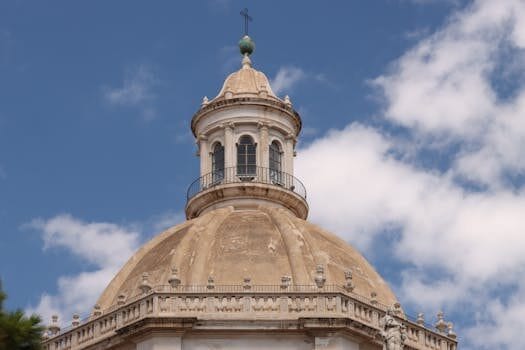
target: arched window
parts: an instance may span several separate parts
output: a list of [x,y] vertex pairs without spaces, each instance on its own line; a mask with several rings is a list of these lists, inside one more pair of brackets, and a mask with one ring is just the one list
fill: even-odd
[[247,135],[241,137],[237,146],[237,173],[240,175],[256,175],[256,146],[252,138]]
[[223,179],[224,177],[224,146],[217,142],[213,148],[212,159],[212,174],[213,182],[219,181]]
[[277,141],[273,141],[269,146],[269,163],[270,179],[274,182],[281,183],[282,177],[282,154],[279,143]]

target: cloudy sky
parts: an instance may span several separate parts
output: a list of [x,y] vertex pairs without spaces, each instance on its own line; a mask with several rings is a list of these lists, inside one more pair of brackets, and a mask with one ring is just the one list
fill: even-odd
[[188,124],[204,95],[215,97],[226,75],[240,66],[236,44],[243,31],[239,11],[247,5],[254,18],[249,32],[258,46],[252,60],[256,68],[265,71],[279,95],[289,94],[305,125],[296,160],[296,174],[307,185],[311,210],[310,219],[343,237],[361,250],[391,284],[408,313],[425,312],[427,322],[434,322],[436,312],[444,309],[447,320],[453,321],[463,349],[525,349],[525,173],[525,3],[520,0],[411,0],[254,2],[222,0],[180,3],[176,2],[103,1],[47,3],[23,0],[0,3],[0,277],[9,296],[7,306],[41,313],[45,319],[58,312],[67,323],[74,311],[86,315],[104,286],[135,249],[163,229],[183,220],[186,187],[198,174],[198,160]]

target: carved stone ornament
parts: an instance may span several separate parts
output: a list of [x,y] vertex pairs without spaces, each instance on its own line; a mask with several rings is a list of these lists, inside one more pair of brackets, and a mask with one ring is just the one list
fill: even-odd
[[145,294],[149,292],[152,288],[151,284],[150,284],[148,279],[149,277],[149,273],[145,272],[144,272],[142,276],[142,281],[140,285],[139,284],[139,288],[143,294]]
[[315,282],[318,288],[323,288],[326,281],[326,279],[324,271],[324,267],[321,265],[317,265],[316,270]]
[[390,307],[387,311],[385,316],[380,320],[381,334],[384,342],[383,345],[383,350],[403,350],[405,341],[407,336],[406,333],[406,327],[394,317],[395,312]]
[[351,269],[349,269],[344,272],[346,282],[344,287],[347,291],[352,292],[354,288],[353,279],[353,274]]
[[168,282],[171,286],[172,288],[176,288],[180,285],[181,281],[178,275],[178,270],[175,266],[174,268],[173,266],[171,276],[169,277]]

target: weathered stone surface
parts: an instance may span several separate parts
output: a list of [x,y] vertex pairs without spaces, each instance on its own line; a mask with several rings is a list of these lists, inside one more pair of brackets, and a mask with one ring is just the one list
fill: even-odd
[[180,285],[208,285],[208,276],[213,276],[215,285],[242,285],[245,277],[250,276],[252,285],[280,285],[282,276],[291,276],[291,285],[316,285],[317,267],[322,265],[324,270],[325,285],[337,285],[342,286],[347,284],[346,272],[351,268],[353,272],[352,281],[355,293],[366,296],[376,293],[378,302],[385,305],[397,304],[397,299],[387,284],[359,252],[339,238],[315,225],[298,218],[287,210],[262,205],[258,209],[242,210],[235,210],[231,207],[216,209],[165,231],[148,242],[130,259],[105,290],[98,302],[103,311],[118,303],[118,295],[125,295],[129,298],[141,293],[140,287],[144,273],[148,273],[148,281],[152,286],[169,285],[173,265],[177,266]]

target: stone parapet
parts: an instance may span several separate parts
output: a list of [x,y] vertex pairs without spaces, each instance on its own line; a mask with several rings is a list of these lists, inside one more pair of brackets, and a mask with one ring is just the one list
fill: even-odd
[[[106,310],[73,328],[63,329],[61,333],[46,340],[43,344],[44,350],[68,350],[96,348],[101,344],[117,344],[148,329],[160,329],[172,331],[190,331],[198,325],[201,330],[209,327],[228,330],[233,324],[241,332],[244,326],[247,330],[281,328],[300,332],[332,329],[366,338],[373,343],[381,344],[380,332],[381,328],[380,321],[387,311],[388,307],[362,296],[353,293],[340,286],[326,285],[319,287],[315,285],[302,286],[286,285],[268,286],[249,285],[219,286],[157,286],[148,291],[129,298],[124,305],[118,305]],[[457,350],[457,340],[442,333],[431,329],[408,319],[398,306],[395,318],[405,326],[407,335],[404,349]]]

